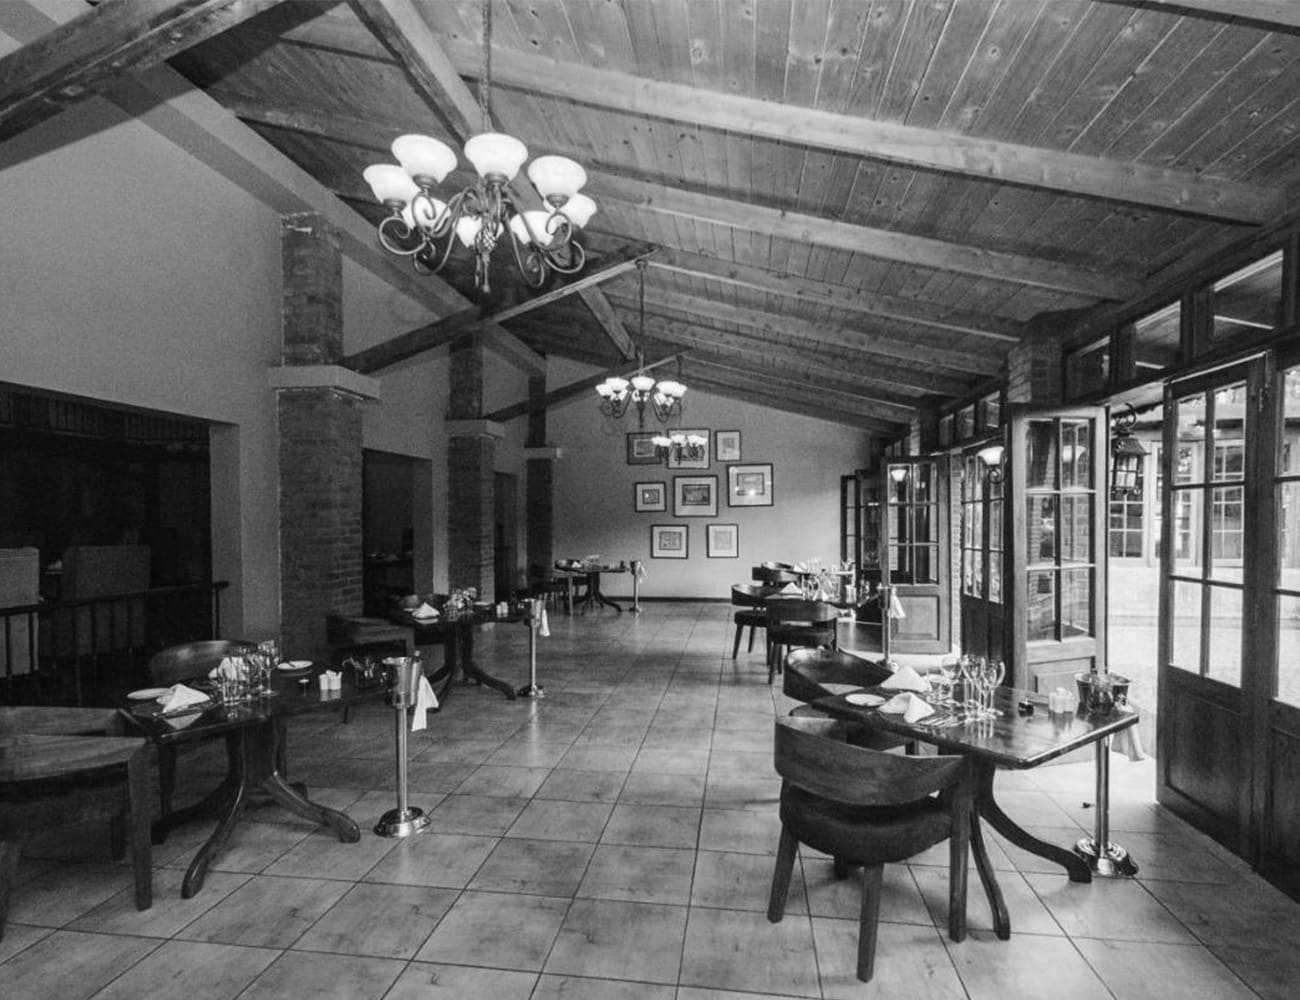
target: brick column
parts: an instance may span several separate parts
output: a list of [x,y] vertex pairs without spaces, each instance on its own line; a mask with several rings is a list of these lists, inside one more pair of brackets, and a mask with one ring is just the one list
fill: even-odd
[[447,425],[448,441],[448,577],[451,588],[476,587],[483,599],[490,600],[495,592],[494,567],[494,472],[496,439],[505,435],[502,426],[482,419],[483,374],[485,348],[471,339],[453,343],[450,355],[450,401]]
[[1023,338],[1010,349],[1006,357],[1007,380],[1006,401],[1010,403],[1035,403],[1054,405],[1063,402],[1063,355],[1059,337],[1059,324],[1050,317],[1035,317]]
[[526,497],[525,502],[527,578],[530,585],[549,578],[554,564],[554,483],[556,459],[561,455],[559,449],[547,446],[546,380],[545,376],[531,376],[529,382],[530,409],[528,420],[528,438],[526,442]]
[[362,401],[377,396],[377,382],[332,364],[342,355],[342,269],[337,230],[318,216],[307,212],[282,218],[283,309],[282,314],[283,367],[272,369],[270,383],[278,392],[281,635],[289,655],[318,659],[328,653],[324,623],[328,612],[359,613],[362,607]]

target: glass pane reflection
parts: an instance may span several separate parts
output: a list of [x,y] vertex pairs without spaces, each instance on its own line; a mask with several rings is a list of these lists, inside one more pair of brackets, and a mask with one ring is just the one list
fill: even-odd
[[1056,423],[1052,420],[1031,420],[1027,426],[1026,485],[1030,488],[1056,488],[1058,483],[1057,476],[1057,440]]
[[1300,598],[1282,594],[1278,601],[1278,682],[1277,699],[1290,705],[1300,707]]
[[1061,604],[1062,608],[1061,637],[1066,638],[1073,636],[1088,636],[1093,634],[1093,627],[1090,598],[1092,573],[1091,569],[1064,571],[1061,576],[1062,596]]
[[1027,635],[1028,641],[1056,639],[1055,571],[1031,571],[1028,575],[1028,591],[1026,604],[1028,621]]
[[1058,555],[1056,539],[1056,496],[1031,496],[1028,503],[1029,509],[1026,525],[1027,539],[1027,552],[1030,563],[1055,563]]
[[1215,586],[1211,591],[1208,677],[1239,688],[1241,681],[1241,668],[1243,591]]
[[1196,674],[1200,673],[1200,647],[1202,614],[1201,601],[1203,590],[1201,585],[1185,581],[1174,581],[1173,595],[1174,617],[1172,652],[1172,665]]

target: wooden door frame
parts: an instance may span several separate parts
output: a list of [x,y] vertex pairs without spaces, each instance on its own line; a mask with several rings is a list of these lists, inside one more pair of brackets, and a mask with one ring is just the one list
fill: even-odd
[[[952,545],[951,486],[949,479],[951,457],[943,452],[920,456],[889,457],[883,460],[879,471],[881,528],[880,563],[882,585],[894,586],[889,571],[891,536],[889,520],[890,502],[890,466],[906,465],[912,467],[927,464],[934,467],[935,551],[935,572],[939,611],[938,634],[934,642],[938,652],[951,652],[953,642]],[[883,649],[888,656],[894,641],[890,634],[891,627],[886,596],[882,598],[881,619]],[[901,652],[930,652],[930,650],[904,650]]]

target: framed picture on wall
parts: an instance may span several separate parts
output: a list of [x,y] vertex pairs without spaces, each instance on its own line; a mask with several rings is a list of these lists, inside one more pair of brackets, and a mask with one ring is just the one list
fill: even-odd
[[739,462],[741,458],[741,432],[737,430],[721,430],[715,431],[714,450],[716,460],[720,462]]
[[718,505],[717,491],[718,485],[718,477],[713,475],[707,476],[678,476],[673,478],[674,500],[674,517],[711,517],[717,515]]
[[657,432],[629,432],[627,436],[627,465],[639,465],[662,464],[663,458],[653,440]]
[[710,447],[711,435],[707,429],[675,429],[671,432],[673,437],[684,436],[683,443],[673,445],[668,449],[666,465],[670,469],[707,469],[710,464]]
[[773,506],[773,467],[771,463],[761,464],[733,465],[727,466],[728,500],[728,507]]
[[652,558],[688,559],[688,525],[657,524],[651,526],[651,539],[650,554]]
[[708,524],[706,528],[706,558],[738,558],[738,524]]
[[639,482],[634,484],[635,512],[666,512],[667,508],[666,497],[666,484],[662,482]]

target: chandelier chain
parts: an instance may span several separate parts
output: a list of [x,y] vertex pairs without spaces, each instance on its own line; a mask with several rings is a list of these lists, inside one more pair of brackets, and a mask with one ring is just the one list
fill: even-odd
[[482,62],[479,84],[479,100],[482,122],[482,132],[492,132],[489,101],[491,66],[492,5],[491,0],[484,0],[482,20],[483,49]]

